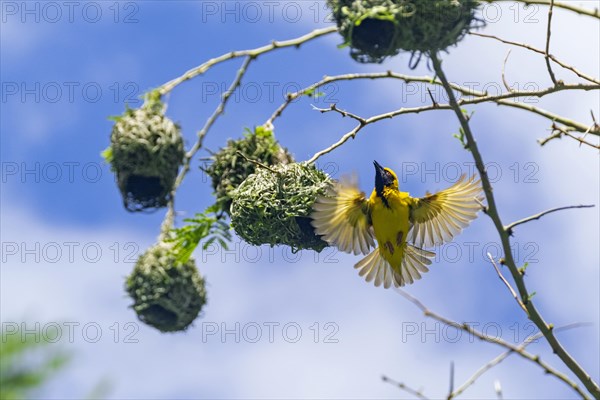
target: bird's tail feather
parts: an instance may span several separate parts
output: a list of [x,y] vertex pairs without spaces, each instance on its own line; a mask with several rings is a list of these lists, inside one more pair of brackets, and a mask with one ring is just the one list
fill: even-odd
[[374,281],[374,286],[379,286],[383,283],[384,288],[389,288],[392,284],[396,287],[412,284],[415,280],[421,279],[421,273],[425,273],[430,270],[426,267],[431,264],[431,259],[436,255],[434,253],[405,243],[404,256],[399,270],[395,270],[382,256],[379,247],[377,248],[357,263],[354,267],[359,270],[359,275],[364,277],[367,282]]

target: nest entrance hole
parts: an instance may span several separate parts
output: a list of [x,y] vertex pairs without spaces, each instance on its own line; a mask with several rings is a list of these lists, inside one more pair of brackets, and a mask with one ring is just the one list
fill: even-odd
[[366,18],[359,25],[354,27],[352,31],[352,45],[355,47],[364,51],[374,51],[384,53],[391,48],[394,40],[396,29],[395,24],[391,21],[374,18]]
[[153,304],[144,311],[145,319],[152,324],[163,326],[172,326],[176,325],[178,319],[177,314],[167,309],[160,305]]
[[163,186],[159,177],[153,176],[132,175],[127,178],[125,186],[125,206],[130,211],[141,211],[148,208],[157,208],[164,207],[168,201],[168,192]]

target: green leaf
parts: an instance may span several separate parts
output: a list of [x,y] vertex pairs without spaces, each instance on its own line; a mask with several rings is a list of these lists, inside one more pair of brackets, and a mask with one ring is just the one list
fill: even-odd
[[220,210],[217,204],[209,206],[203,213],[197,213],[194,218],[190,218],[183,220],[188,224],[180,228],[173,229],[171,238],[166,240],[173,243],[172,251],[178,263],[185,263],[191,256],[199,244],[203,239],[207,238],[203,245],[205,251],[215,240],[222,244],[232,239],[228,224],[222,220],[222,216],[216,213]]
[[105,150],[101,152],[101,155],[106,163],[111,164],[112,164],[113,158],[113,154],[112,147],[110,146],[108,146]]
[[459,133],[453,135],[453,137],[459,140],[465,149],[468,148],[467,144],[464,130],[462,128],[459,128]]
[[43,336],[35,335],[24,335],[18,328],[16,332],[2,332],[2,339],[0,343],[0,398],[4,400],[31,398],[33,389],[37,389],[47,381],[69,361],[69,356],[62,350],[54,350]]
[[526,269],[528,268],[529,264],[527,261],[520,269],[519,267],[519,271],[521,275],[525,275]]

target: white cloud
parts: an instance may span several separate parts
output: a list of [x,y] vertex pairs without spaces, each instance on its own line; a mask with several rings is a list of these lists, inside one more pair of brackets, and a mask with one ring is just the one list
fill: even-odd
[[[79,383],[68,391],[76,397],[88,390],[103,376],[112,380],[115,397],[188,397],[202,393],[215,398],[246,397],[275,398],[288,396],[305,397],[393,398],[399,395],[397,389],[380,381],[381,373],[424,389],[428,395],[442,396],[447,389],[448,365],[453,360],[457,368],[457,381],[467,378],[470,372],[500,352],[496,346],[470,342],[465,332],[460,343],[445,343],[444,338],[454,338],[457,333],[423,317],[417,310],[394,293],[366,285],[351,267],[355,257],[337,254],[329,257],[338,263],[314,262],[312,253],[303,253],[298,263],[285,262],[291,256],[277,247],[271,255],[267,248],[262,248],[262,262],[252,262],[256,253],[241,249],[239,263],[230,252],[225,263],[214,253],[198,264],[209,283],[209,303],[202,318],[187,333],[162,335],[136,321],[123,290],[123,278],[132,264],[113,262],[110,247],[115,242],[122,244],[137,238],[141,250],[152,242],[152,237],[121,228],[96,230],[45,225],[42,221],[32,218],[13,204],[3,204],[3,242],[45,243],[73,241],[98,244],[106,253],[98,263],[80,262],[36,263],[29,257],[24,264],[10,255],[2,270],[2,318],[5,323],[26,318],[30,328],[34,322],[78,322],[74,343],[62,344],[75,355],[74,366],[62,378]],[[570,396],[561,386],[536,371],[536,367],[520,360],[511,366],[498,367],[468,392],[472,397],[493,398],[492,379],[501,375],[507,392],[522,395],[535,381],[537,395],[561,393]],[[463,279],[445,286],[424,286],[425,281],[408,289],[435,308],[460,320],[473,312],[461,306],[463,299],[476,304],[485,313],[494,304],[486,298],[477,301],[471,296],[479,282]],[[96,322],[104,335],[98,343],[88,343],[80,330],[89,322]],[[504,330],[501,337],[511,341],[513,332],[489,313],[480,323],[492,323]],[[141,329],[132,337],[140,343],[123,343],[126,334],[125,323],[135,321]],[[226,334],[224,344],[220,335],[223,327],[234,331],[236,322],[240,323],[240,343],[235,343],[235,334]],[[262,338],[256,343],[244,342],[244,334],[254,337],[254,322],[262,328]],[[297,334],[291,326],[285,335],[282,328],[287,323],[297,324],[303,332],[298,343],[288,343]],[[44,397],[65,397],[63,385],[53,384]],[[268,322],[275,322],[273,343],[269,343]],[[220,334],[202,336],[215,323]],[[324,343],[326,335],[338,327],[331,338],[339,343]],[[113,342],[118,321],[119,343]],[[501,286],[496,295],[509,297]],[[429,279],[441,272],[434,268]],[[414,334],[408,330],[415,327],[420,331]],[[315,331],[320,333],[315,344]]]

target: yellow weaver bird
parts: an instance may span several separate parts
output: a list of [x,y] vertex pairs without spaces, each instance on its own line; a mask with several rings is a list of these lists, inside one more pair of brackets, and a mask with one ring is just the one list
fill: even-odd
[[[422,249],[448,242],[472,221],[481,209],[482,193],[480,182],[473,177],[467,180],[462,175],[459,181],[447,189],[421,198],[413,198],[408,193],[399,191],[398,178],[394,172],[374,161],[375,171],[375,188],[368,199],[359,189],[355,178],[345,179],[335,184],[327,195],[319,197],[313,207],[311,218],[316,234],[321,235],[323,240],[345,252],[368,255],[354,266],[368,283],[374,280],[375,287],[383,284],[385,288],[403,286],[421,278],[421,273],[427,272],[435,253]],[[374,238],[379,246],[375,245]]]

